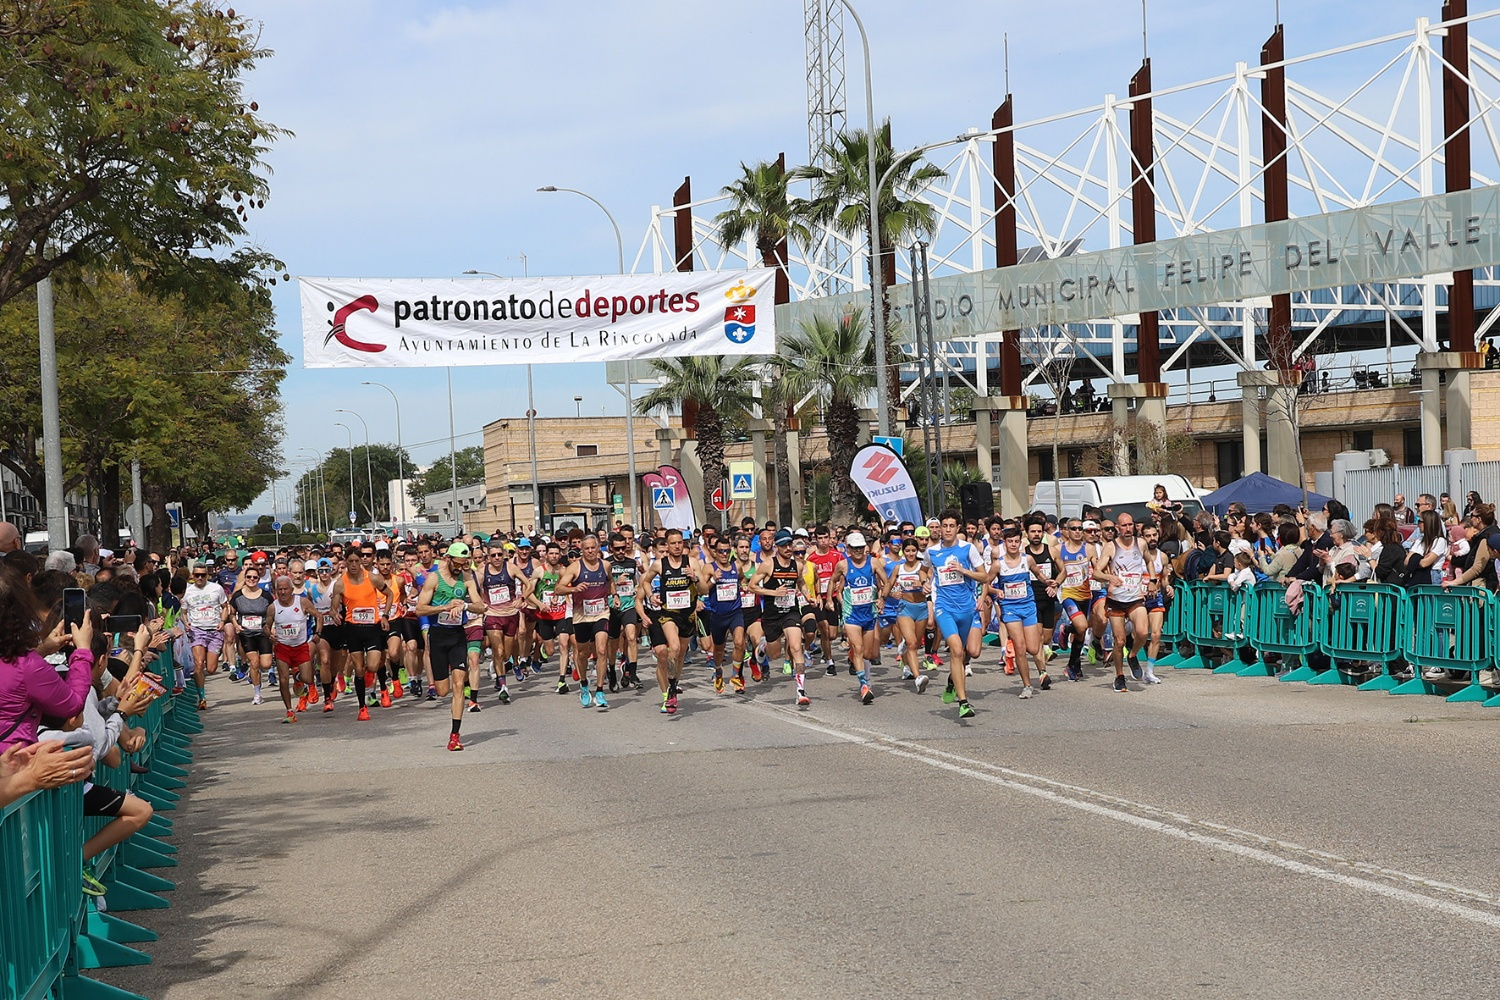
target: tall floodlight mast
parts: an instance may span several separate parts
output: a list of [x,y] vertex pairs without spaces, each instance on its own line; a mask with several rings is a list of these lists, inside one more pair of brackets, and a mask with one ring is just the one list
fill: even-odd
[[[823,167],[833,167],[828,151],[847,125],[844,42],[844,12],[839,0],[804,0],[809,154],[809,165]],[[849,263],[850,250],[844,241],[833,238],[825,231],[814,235],[809,259],[813,295],[835,294],[852,289],[852,284],[844,275]]]

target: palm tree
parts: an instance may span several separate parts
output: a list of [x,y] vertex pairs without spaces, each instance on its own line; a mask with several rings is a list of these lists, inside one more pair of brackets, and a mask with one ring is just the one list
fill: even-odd
[[856,309],[835,321],[819,315],[783,339],[782,389],[794,398],[811,394],[824,405],[830,464],[830,490],[834,520],[849,523],[861,505],[849,472],[859,448],[860,423],[857,405],[875,388],[875,350],[861,311]]
[[637,413],[644,415],[657,408],[680,408],[685,430],[696,436],[698,457],[703,474],[702,511],[706,519],[712,509],[711,494],[720,484],[727,472],[724,456],[724,429],[726,421],[738,421],[749,411],[753,403],[751,387],[757,380],[754,360],[750,358],[729,359],[722,356],[689,357],[654,359],[651,363],[654,374],[663,380],[658,386],[636,400]]
[[[793,214],[783,157],[774,162],[762,161],[753,166],[741,163],[741,176],[721,190],[730,199],[730,208],[715,217],[723,246],[737,243],[752,234],[763,266],[776,271],[775,304],[789,302],[789,283],[784,248],[785,241],[792,233],[805,234],[806,228]],[[773,423],[774,462],[777,488],[776,504],[778,524],[788,525],[793,521],[790,461],[787,446],[788,414],[789,402],[780,391],[776,374],[780,367],[772,365],[772,380],[762,404],[770,407]]]
[[[821,150],[819,158],[831,166],[806,166],[794,171],[793,176],[812,181],[812,197],[793,202],[794,214],[815,224],[827,225],[847,237],[857,239],[869,234],[869,162],[867,132],[857,129],[841,133]],[[897,165],[891,142],[891,122],[887,118],[876,135],[876,180],[890,176],[879,190],[877,240],[883,287],[889,289],[896,284],[896,246],[918,232],[935,228],[936,209],[914,196],[947,174],[932,164],[907,156]],[[894,411],[900,398],[899,357],[893,356],[889,304],[884,302],[887,337],[881,355],[888,367],[887,379],[889,398],[884,404]]]

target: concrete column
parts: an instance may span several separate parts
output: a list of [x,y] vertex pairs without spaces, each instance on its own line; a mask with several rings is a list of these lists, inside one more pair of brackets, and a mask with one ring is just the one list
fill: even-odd
[[1129,458],[1130,418],[1129,399],[1137,400],[1137,420],[1153,424],[1164,436],[1166,432],[1166,401],[1168,389],[1167,384],[1159,382],[1129,383],[1113,382],[1107,386],[1107,394],[1111,401],[1114,427],[1113,442],[1116,453],[1115,464],[1118,475],[1131,472]]
[[752,445],[752,460],[754,464],[754,483],[755,487],[754,514],[758,522],[763,522],[772,516],[771,512],[774,506],[770,499],[769,481],[767,471],[769,465],[774,464],[767,461],[767,436],[774,428],[773,422],[765,419],[757,419],[749,422]]
[[[1286,482],[1297,484],[1294,426],[1288,404],[1295,407],[1297,400],[1295,389],[1290,396],[1278,395],[1280,387],[1288,383],[1300,384],[1301,373],[1295,371],[1283,373],[1275,371],[1240,371],[1236,377],[1242,392],[1243,436],[1243,474],[1261,471]],[[1264,415],[1271,469],[1262,471],[1260,462],[1262,417],[1259,395],[1260,388],[1266,389],[1266,403]],[[1270,429],[1273,425],[1277,428],[1274,434]]]
[[[1472,408],[1470,396],[1470,372],[1464,368],[1449,372],[1445,398],[1447,442],[1449,449],[1469,449],[1472,445]],[[1424,451],[1424,465],[1426,458]]]
[[[976,440],[979,471],[985,475],[996,491],[998,512],[1003,516],[1020,516],[1028,509],[1030,498],[1028,447],[1028,397],[1022,395],[977,397],[972,404],[976,419]],[[996,459],[992,462],[992,448]]]
[[800,420],[796,417],[790,417],[787,422],[786,442],[788,455],[788,467],[789,489],[792,507],[792,523],[790,527],[802,527],[802,513],[804,506],[804,495],[800,454],[799,430]]
[[[1443,448],[1444,429],[1448,448],[1467,449],[1473,445],[1469,371],[1483,369],[1482,357],[1476,352],[1449,352],[1419,353],[1415,364],[1421,374],[1422,430],[1424,464],[1435,464]],[[1446,374],[1446,386],[1440,385],[1439,371]]]
[[658,465],[676,465],[678,456],[678,443],[684,440],[686,436],[684,431],[679,427],[656,428],[655,435],[659,444]]
[[1273,385],[1268,390],[1266,410],[1268,468],[1267,473],[1274,478],[1300,486],[1302,472],[1297,463],[1297,428],[1294,420],[1297,403],[1295,388]]

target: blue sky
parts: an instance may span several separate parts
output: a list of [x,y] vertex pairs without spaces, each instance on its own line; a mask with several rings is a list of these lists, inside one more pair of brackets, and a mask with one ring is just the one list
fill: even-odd
[[[272,197],[251,219],[251,239],[282,258],[293,275],[448,276],[473,268],[519,276],[524,253],[530,274],[607,274],[615,269],[614,231],[597,207],[574,195],[536,193],[547,184],[584,189],[611,209],[623,230],[627,265],[643,238],[652,204],[667,204],[684,175],[691,175],[695,198],[712,194],[736,174],[740,160],[807,158],[802,3],[788,0],[743,6],[676,0],[553,3],[249,0],[239,11],[263,22],[262,44],[276,52],[252,74],[246,91],[269,120],[295,132],[270,152]],[[917,9],[894,0],[855,0],[871,37],[876,113],[892,117],[898,149],[985,126],[1006,91],[1000,35],[1010,32],[1010,87],[1023,120],[1091,105],[1108,93],[1124,94],[1142,55],[1140,9],[1133,0],[932,0]],[[402,396],[403,440],[418,462],[428,463],[448,450],[445,370],[303,370],[296,286],[275,288],[279,330],[294,361],[283,387],[286,414],[285,465],[294,475],[314,463],[308,455],[347,443],[335,407],[357,410],[369,423],[372,441],[395,441],[397,427],[389,395],[360,381],[382,380]],[[1274,1],[1150,0],[1150,49],[1157,88],[1230,72],[1237,60],[1254,63],[1275,19]],[[1419,14],[1438,19],[1440,3],[1322,0],[1282,5],[1290,56],[1409,29]],[[478,444],[483,423],[525,413],[525,369],[454,368],[458,445]],[[596,364],[537,367],[537,409],[542,416],[573,415],[578,393],[585,413],[623,413],[623,402]],[[863,69],[853,22],[846,24],[851,119],[863,122]],[[252,509],[270,511],[269,492]]]

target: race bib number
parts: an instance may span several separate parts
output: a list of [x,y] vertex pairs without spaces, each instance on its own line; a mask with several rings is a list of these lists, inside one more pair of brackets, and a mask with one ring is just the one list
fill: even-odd
[[1031,595],[1030,587],[1025,580],[1009,580],[1003,585],[1002,596],[1004,600],[1020,600],[1025,599]]
[[188,616],[190,624],[197,628],[216,628],[220,623],[220,616],[216,609],[209,607],[191,609]]
[[1139,573],[1120,573],[1120,579],[1119,592],[1128,594],[1137,593],[1143,589],[1142,585],[1143,575]]
[[797,595],[794,593],[780,594],[775,597],[775,606],[779,609],[790,609],[796,606]]
[[874,588],[869,586],[862,586],[858,587],[851,587],[849,590],[851,604],[855,606],[863,606],[872,604],[874,599]]
[[718,581],[716,588],[716,598],[719,603],[730,603],[736,601],[739,595],[738,582],[732,579]]
[[966,579],[961,571],[956,565],[952,566],[945,566],[940,568],[937,575],[939,584],[945,586],[953,586],[962,585]]
[[691,596],[689,592],[685,591],[670,591],[666,594],[665,603],[665,607],[669,610],[684,610],[690,607],[691,603]]
[[351,624],[362,625],[374,625],[377,613],[375,608],[362,607],[350,609],[348,620]]
[[437,624],[445,626],[461,626],[463,623],[463,616],[464,612],[461,610],[443,610],[437,617]]
[[331,614],[327,613],[323,613],[321,616],[323,626],[329,626],[333,625],[333,618]]
[[295,624],[287,624],[277,623],[274,630],[276,641],[284,645],[295,645],[306,636],[305,627]]
[[1064,579],[1064,586],[1070,588],[1077,588],[1083,584],[1085,572],[1085,566],[1079,563],[1074,563],[1067,566]]
[[582,613],[586,616],[592,617],[601,615],[607,612],[607,598],[584,598],[582,604]]
[[511,596],[509,587],[502,585],[494,586],[489,589],[489,603],[492,605],[497,605],[509,602]]
[[749,609],[755,606],[757,594],[747,592],[741,595],[740,602],[741,609]]
[[897,589],[908,593],[915,592],[921,589],[920,584],[920,574],[898,574]]
[[831,577],[820,577],[817,581],[817,587],[819,595],[826,595],[829,589],[831,582]]
[[241,626],[244,632],[257,633],[263,631],[264,618],[260,615],[243,615],[241,618]]

